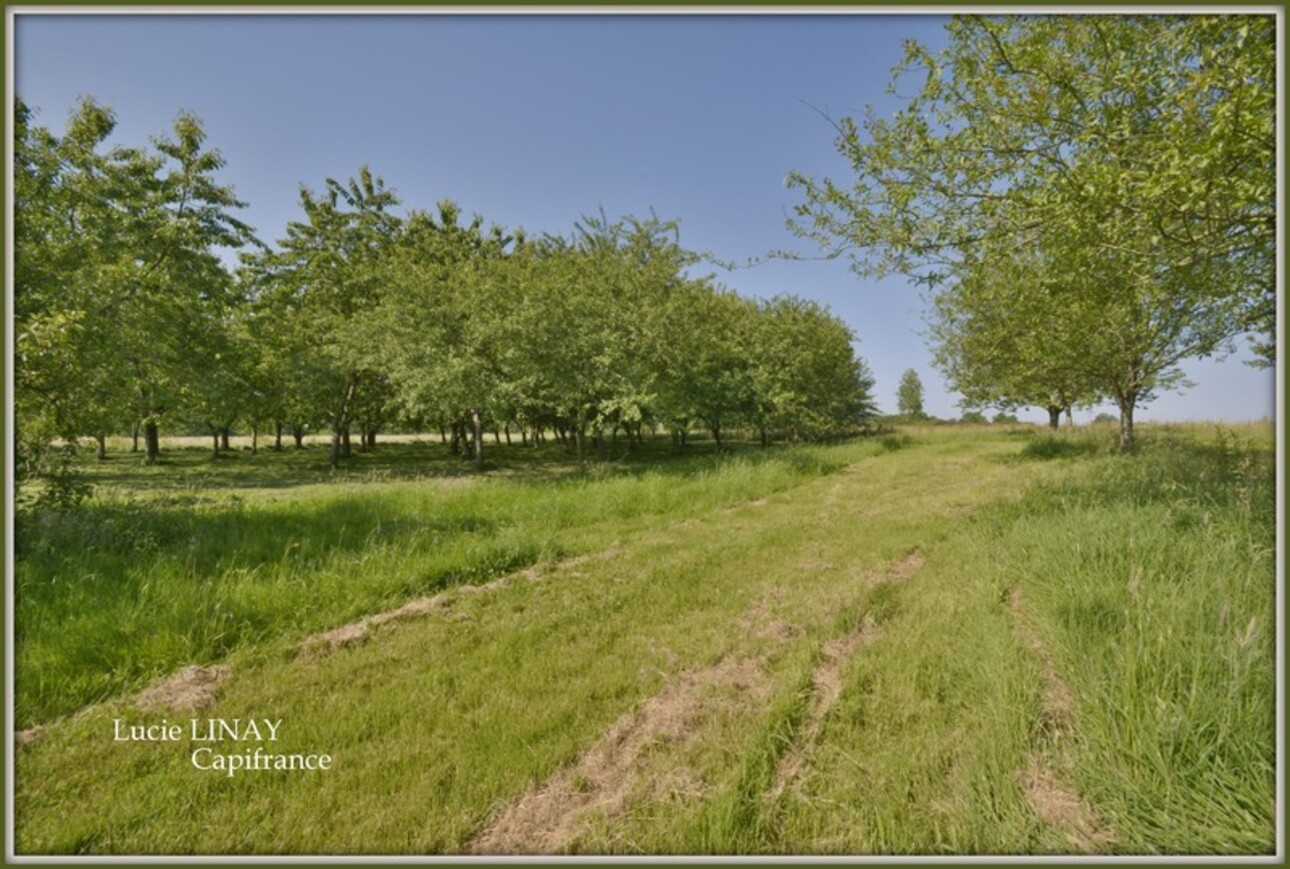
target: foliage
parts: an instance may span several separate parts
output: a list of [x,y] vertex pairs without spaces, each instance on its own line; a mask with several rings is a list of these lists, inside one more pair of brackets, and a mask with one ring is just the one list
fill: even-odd
[[924,417],[923,402],[923,386],[917,372],[912,368],[905,371],[898,386],[897,399],[898,413],[902,416],[913,419],[919,419]]
[[244,260],[245,274],[269,316],[281,319],[284,330],[307,346],[315,372],[309,385],[319,387],[312,416],[327,419],[332,431],[331,463],[334,468],[340,460],[356,407],[377,387],[379,372],[370,316],[379,303],[384,285],[384,257],[402,222],[389,211],[400,201],[365,165],[356,177],[343,182],[327,177],[321,194],[301,185],[299,197],[304,219],[290,222],[277,248]]
[[[1225,352],[1238,334],[1271,335],[1274,329],[1275,20],[1270,16],[959,16],[949,24],[949,47],[937,55],[911,42],[896,77],[915,77],[920,89],[893,119],[840,120],[837,145],[857,176],[850,186],[793,175],[790,181],[805,193],[794,227],[837,253],[852,252],[861,271],[910,273],[949,294],[948,326],[940,337],[954,379],[1020,404],[1066,380],[1078,394],[1091,387],[1115,399],[1121,410],[1123,450],[1133,448],[1132,410],[1153,391],[1171,386],[1180,360]],[[964,346],[981,312],[1022,343],[1008,343],[996,365],[985,347]],[[1086,362],[1072,379],[1064,374],[1082,351]],[[1003,308],[993,304],[996,291],[1007,294]]]
[[[754,428],[762,440],[815,438],[860,430],[872,414],[872,380],[846,326],[818,305],[788,296],[757,304],[687,273],[700,259],[680,246],[677,221],[600,215],[583,218],[568,236],[529,237],[472,219],[466,224],[455,202],[398,215],[399,198],[368,166],[346,181],[326,177],[321,191],[300,187],[301,213],[274,246],[245,253],[234,276],[216,253],[259,242],[231,213],[243,204],[214,177],[223,166],[196,117],[183,113],[151,150],[105,146],[116,125],[111,111],[86,100],[61,138],[34,124],[28,107],[17,104],[15,125],[17,406],[22,455],[45,456],[51,443],[91,435],[99,441],[131,428],[144,430],[148,461],[158,459],[161,427],[206,431],[219,458],[235,426],[280,434],[330,429],[332,468],[350,455],[351,428],[364,451],[375,447],[377,430],[392,424],[452,429],[455,449],[469,441],[476,468],[483,468],[484,431],[517,428],[525,444],[553,435],[584,460],[593,449],[604,460],[621,432],[628,448],[641,442],[645,427],[665,426],[683,447],[693,427],[707,428],[719,449],[725,432]],[[21,467],[33,473],[47,465],[33,459]]]
[[216,332],[233,299],[231,280],[215,251],[255,243],[250,229],[231,215],[242,203],[214,177],[224,164],[219,152],[205,148],[205,133],[198,118],[182,112],[174,122],[172,135],[154,139],[155,151],[119,146],[104,150],[117,122],[111,111],[87,99],[74,112],[61,138],[32,123],[33,112],[20,101],[15,108],[15,397],[20,438],[33,455],[42,448],[35,441],[53,434],[67,441],[86,433],[100,437],[140,422],[147,428],[147,458],[157,460],[156,429],[161,419],[185,406],[194,392],[208,386],[207,337]]

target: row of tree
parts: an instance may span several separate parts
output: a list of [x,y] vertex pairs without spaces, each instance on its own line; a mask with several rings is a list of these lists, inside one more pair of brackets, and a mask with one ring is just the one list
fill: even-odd
[[[107,435],[133,430],[150,462],[160,455],[160,431],[202,425],[218,453],[234,426],[269,434],[280,449],[284,432],[330,431],[332,465],[349,455],[351,432],[365,450],[393,423],[452,432],[452,443],[481,463],[485,429],[517,431],[523,443],[538,443],[549,431],[583,459],[623,432],[629,445],[646,427],[667,429],[681,446],[692,428],[707,429],[717,443],[730,428],[753,430],[765,445],[774,437],[809,438],[852,430],[872,415],[872,378],[852,348],[851,330],[819,304],[789,296],[754,302],[690,274],[700,259],[680,246],[675,223],[651,218],[586,218],[567,235],[535,238],[464,218],[452,202],[400,215],[397,195],[366,168],[348,182],[327,179],[321,192],[301,187],[300,214],[273,247],[262,244],[233,214],[244,204],[214,178],[223,161],[206,144],[199,119],[185,114],[149,149],[105,146],[115,124],[111,111],[87,100],[59,136],[37,125],[22,102],[15,109],[15,378],[20,472],[37,473],[52,443],[93,435],[102,453]],[[225,266],[228,251],[241,249],[237,268]]]
[[1238,336],[1251,335],[1258,360],[1270,366],[1276,348],[1276,18],[1250,15],[960,16],[948,26],[949,46],[937,53],[911,42],[895,81],[913,82],[917,92],[893,118],[838,121],[838,147],[857,175],[850,185],[794,175],[790,181],[805,193],[792,226],[836,253],[851,254],[860,273],[901,272],[923,280],[932,289],[931,336],[938,365],[969,407],[1046,406],[1052,424],[1073,405],[1113,400],[1120,410],[1122,449],[1132,449],[1134,409],[1155,393],[1181,384],[1180,361],[1231,352]]

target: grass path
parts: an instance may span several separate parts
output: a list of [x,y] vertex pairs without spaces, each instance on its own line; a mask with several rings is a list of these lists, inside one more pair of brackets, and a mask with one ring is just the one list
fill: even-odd
[[1076,790],[1082,754],[1071,744],[1080,718],[1060,712],[1062,678],[1012,580],[1000,573],[984,509],[1071,469],[1054,463],[1018,462],[1016,440],[948,437],[882,455],[856,456],[843,470],[729,506],[677,519],[651,514],[570,530],[566,550],[587,555],[518,573],[482,589],[456,588],[410,604],[302,650],[298,640],[234,659],[217,701],[201,716],[282,719],[279,752],[328,752],[337,759],[327,772],[246,772],[230,777],[192,769],[188,743],[113,743],[110,720],[154,721],[119,700],[50,727],[43,739],[17,748],[18,853],[408,854],[423,853],[1076,853],[1114,848],[1120,831]]

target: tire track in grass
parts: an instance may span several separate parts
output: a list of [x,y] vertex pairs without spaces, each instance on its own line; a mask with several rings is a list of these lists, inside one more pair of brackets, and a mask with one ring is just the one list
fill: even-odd
[[[208,666],[189,665],[170,675],[157,679],[128,698],[127,702],[144,711],[161,713],[196,712],[213,705],[218,698],[221,686],[231,675],[233,669],[227,664],[215,664]],[[15,744],[28,745],[43,737],[52,725],[42,724],[15,733]],[[100,708],[102,704],[92,704],[72,714],[68,719],[76,719]]]
[[[797,776],[818,739],[827,715],[842,693],[843,687],[842,675],[847,665],[862,649],[881,637],[881,627],[867,615],[860,618],[853,630],[824,644],[821,650],[821,660],[810,675],[812,688],[805,719],[779,761],[770,786],[763,798],[772,804],[781,797],[787,787]],[[906,581],[921,569],[925,562],[921,552],[915,550],[871,579],[871,584]]]
[[728,656],[710,666],[684,672],[635,711],[623,716],[571,765],[529,791],[496,815],[465,849],[469,853],[494,855],[560,853],[569,846],[584,819],[596,813],[613,818],[635,796],[664,796],[664,792],[702,788],[680,767],[671,775],[645,781],[637,766],[655,748],[666,744],[674,750],[702,735],[701,721],[714,704],[726,702],[720,689],[735,689],[741,701],[751,707],[768,699],[771,682],[757,658]]
[[[1007,604],[1020,638],[1040,664],[1042,687],[1040,714],[1043,726],[1039,735],[1034,739],[1025,759],[1025,767],[1017,771],[1017,780],[1029,805],[1044,823],[1060,831],[1066,840],[1081,853],[1098,853],[1114,843],[1114,836],[1103,826],[1090,806],[1086,804],[1052,762],[1053,749],[1071,735],[1074,702],[1070,690],[1056,670],[1051,657],[1038,634],[1024,619],[1024,600],[1020,590],[1012,587],[1007,594]],[[1044,741],[1050,741],[1053,747],[1045,750]]]
[[609,559],[618,554],[619,548],[616,544],[598,552],[560,560],[548,565],[535,565],[483,583],[458,585],[432,595],[415,599],[394,609],[373,614],[331,630],[310,635],[295,645],[297,654],[325,655],[343,648],[361,645],[371,638],[374,629],[390,623],[438,613],[452,619],[464,619],[469,617],[452,609],[459,597],[498,591],[521,579],[530,582],[540,582],[556,571],[567,571],[585,563]]
[[[772,688],[764,657],[722,657],[715,665],[683,672],[637,710],[622,717],[571,764],[499,811],[465,848],[467,853],[494,855],[559,853],[568,849],[586,819],[595,816],[613,819],[634,799],[663,799],[677,792],[697,793],[704,787],[689,770],[678,764],[661,777],[646,779],[640,763],[657,749],[679,754],[690,743],[703,737],[703,721],[717,705],[735,702],[750,710],[768,701]],[[815,698],[807,726],[813,741],[828,710],[842,691],[841,671],[857,652],[879,635],[876,623],[864,618],[855,629],[824,644],[824,661],[814,672]],[[755,601],[737,622],[742,632],[779,644],[792,642],[802,634],[801,627],[773,617],[769,601],[781,598],[782,589],[772,588],[767,595]],[[867,577],[865,585],[905,580],[923,566],[922,554],[916,551]],[[794,775],[806,755],[803,749],[795,757],[780,761],[779,788]]]

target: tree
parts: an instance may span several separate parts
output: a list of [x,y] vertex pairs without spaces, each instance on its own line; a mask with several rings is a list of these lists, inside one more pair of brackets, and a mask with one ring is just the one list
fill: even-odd
[[874,381],[864,361],[856,357],[852,344],[855,339],[849,327],[818,303],[783,294],[760,304],[757,310],[753,371],[754,421],[766,445],[766,428],[787,431],[793,439],[841,433],[865,425],[877,412],[872,392]]
[[[531,260],[535,278],[507,320],[526,361],[522,369],[540,374],[554,417],[569,430],[579,462],[586,460],[588,435],[603,458],[606,450],[605,436],[622,426],[638,427],[660,398],[661,380],[668,376],[661,363],[670,338],[661,326],[669,298],[682,290],[682,270],[694,257],[679,246],[676,221],[630,217],[612,221],[602,214],[582,218],[569,238],[547,237]],[[686,364],[684,358],[672,357],[671,365]]]
[[357,176],[344,183],[327,177],[323,193],[315,193],[302,185],[299,196],[305,219],[290,222],[277,250],[247,259],[244,264],[259,293],[277,316],[290,319],[293,328],[305,334],[311,365],[317,366],[326,400],[323,406],[332,435],[329,462],[334,468],[349,451],[349,430],[355,409],[376,378],[380,345],[375,339],[371,313],[378,307],[386,278],[386,257],[402,221],[389,211],[400,203],[394,193],[364,165]]
[[715,446],[720,449],[723,430],[751,415],[756,400],[753,367],[755,321],[758,315],[756,304],[727,290],[721,290],[704,281],[688,282],[671,294],[660,333],[666,351],[657,359],[657,389],[660,395],[657,407],[673,430],[681,446],[692,423],[701,421],[712,435]]
[[837,253],[850,252],[863,272],[901,271],[937,287],[957,272],[994,267],[990,261],[1015,249],[1044,251],[1050,275],[1084,276],[1067,287],[1067,302],[1081,322],[1093,318],[1103,325],[1101,347],[1116,351],[1099,361],[1099,389],[1114,397],[1121,409],[1123,450],[1133,446],[1132,411],[1144,394],[1169,382],[1180,359],[1227,352],[1238,334],[1272,335],[1275,318],[1275,20],[1270,16],[957,16],[949,26],[950,46],[938,55],[910,42],[900,73],[921,74],[921,89],[892,120],[839,121],[839,147],[858,177],[851,187],[794,175],[790,182],[805,192],[793,226]]
[[203,336],[207,315],[217,316],[230,303],[231,281],[215,251],[255,243],[251,229],[231,215],[244,204],[214,178],[225,163],[217,151],[206,149],[204,127],[195,115],[180,113],[170,135],[154,139],[155,154],[139,148],[104,148],[117,123],[111,111],[87,99],[76,108],[61,139],[31,125],[31,112],[20,101],[16,109],[16,251],[15,296],[19,362],[18,380],[25,427],[44,415],[59,437],[94,434],[102,447],[104,434],[131,419],[144,421],[148,461],[159,456],[158,425],[163,414],[180,406],[186,393],[210,372],[209,363],[190,352]]
[[924,418],[923,399],[923,387],[917,372],[912,368],[905,371],[900,381],[897,394],[898,412],[902,416],[914,419]]
[[961,277],[943,288],[933,299],[929,333],[936,362],[951,389],[962,394],[967,405],[975,407],[994,406],[1001,407],[1038,406],[1048,410],[1050,427],[1057,429],[1063,409],[1069,417],[1073,405],[1092,403],[1100,397],[1096,375],[1089,363],[1088,349],[1103,325],[1104,311],[1093,317],[1078,316],[1084,309],[1071,299],[1070,275],[1060,274],[1043,257],[1014,253],[1011,257],[989,258],[972,268],[960,268]]
[[112,112],[87,99],[73,112],[61,139],[33,122],[34,112],[19,99],[15,107],[14,153],[15,313],[15,391],[18,467],[39,474],[51,439],[60,438],[69,446],[85,433],[98,435],[127,419],[130,398],[120,366],[118,344],[109,318],[95,316],[100,300],[118,292],[137,238],[130,225],[131,210],[122,208],[125,190],[136,195],[155,169],[136,151],[119,148],[104,152],[101,147],[116,126]]
[[411,417],[451,419],[457,446],[459,432],[468,426],[475,468],[483,467],[483,432],[486,414],[498,404],[499,393],[512,367],[507,358],[512,351],[505,318],[513,314],[521,291],[513,266],[502,258],[512,239],[496,226],[486,233],[481,216],[462,227],[459,207],[450,201],[439,202],[437,215],[415,210],[409,217],[389,261],[387,292],[373,322],[381,333],[382,363],[389,376],[390,400]]

